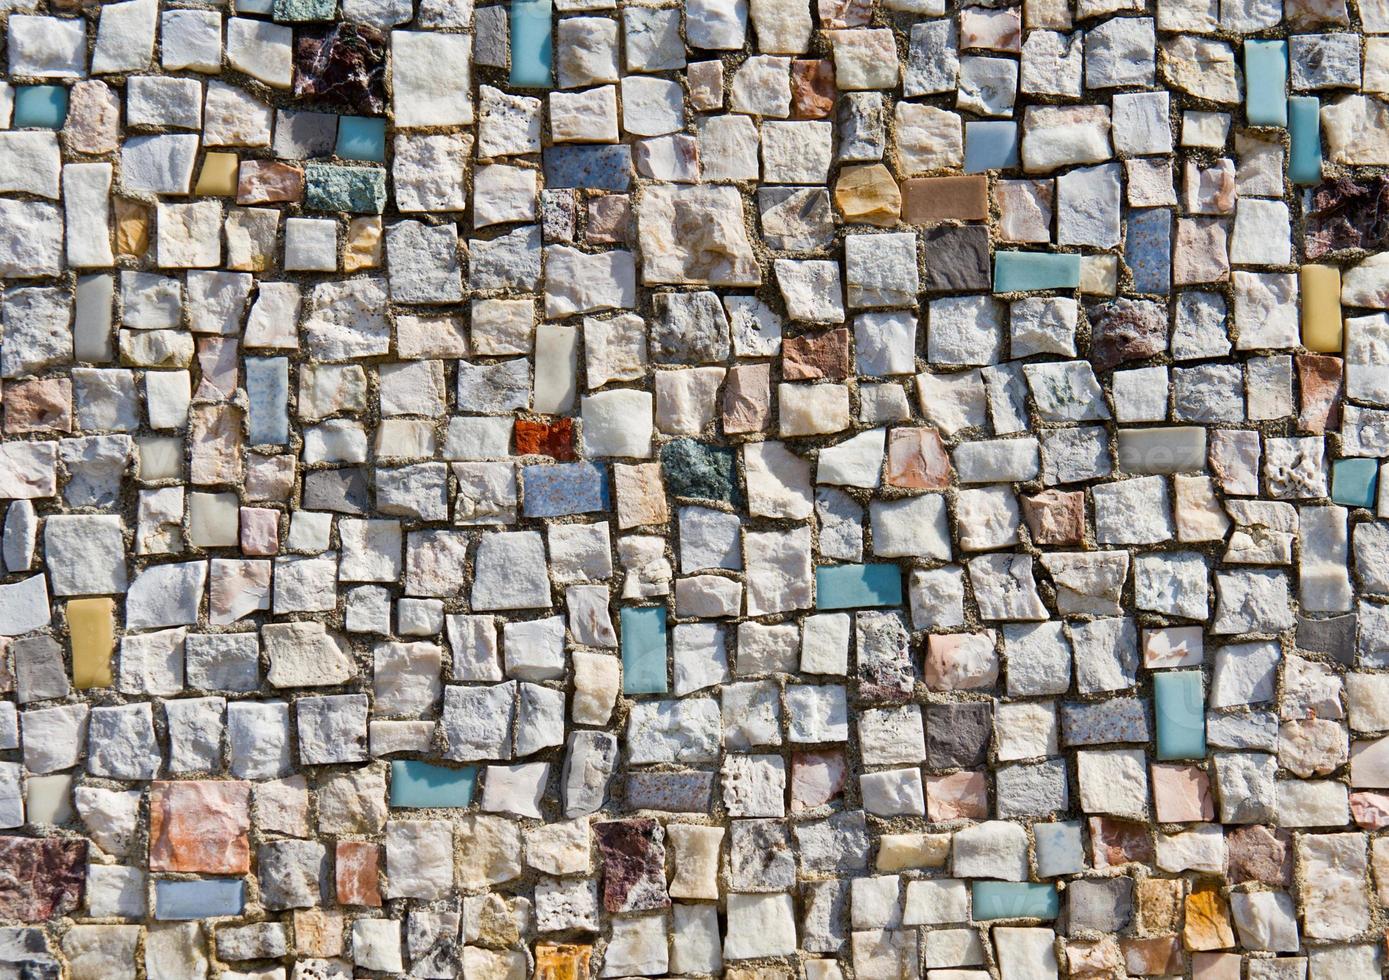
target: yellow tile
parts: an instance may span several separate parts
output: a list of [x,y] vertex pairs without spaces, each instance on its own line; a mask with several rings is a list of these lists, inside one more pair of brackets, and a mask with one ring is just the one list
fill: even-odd
[[1321,265],[1303,265],[1300,271],[1301,300],[1302,304],[1301,323],[1302,342],[1309,350],[1324,353],[1340,353],[1342,349],[1342,317],[1340,301],[1341,282],[1339,269],[1333,266]]
[[111,664],[114,645],[114,601],[109,598],[71,599],[67,604],[67,615],[71,639],[74,687],[81,689],[87,688],[110,687],[113,681]]
[[150,220],[149,209],[139,202],[131,199],[116,197],[115,201],[116,239],[117,252],[121,257],[142,258],[148,249],[150,236]]
[[238,169],[238,159],[236,154],[223,152],[210,152],[205,155],[204,163],[194,190],[194,195],[213,196],[230,196],[236,194]]
[[349,273],[365,268],[374,268],[380,265],[381,251],[382,222],[380,217],[356,217],[350,222],[343,257],[344,271]]

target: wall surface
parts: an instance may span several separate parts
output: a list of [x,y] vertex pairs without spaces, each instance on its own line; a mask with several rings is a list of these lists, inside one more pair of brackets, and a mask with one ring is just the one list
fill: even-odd
[[475,8],[472,0],[3,0],[0,25],[0,975],[37,980],[329,980],[373,976],[510,980],[713,974],[747,980],[1010,980],[1159,976],[1215,980],[1365,980],[1382,976],[1389,896],[1389,486],[1379,485],[1389,432],[1389,0],[686,0],[523,0]]

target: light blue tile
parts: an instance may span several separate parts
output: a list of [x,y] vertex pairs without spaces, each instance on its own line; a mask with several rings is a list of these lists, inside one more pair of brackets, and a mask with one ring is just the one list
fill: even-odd
[[167,921],[185,921],[224,916],[236,916],[242,914],[245,898],[245,882],[241,879],[216,878],[218,879],[176,880],[161,879],[156,881],[155,919]]
[[1322,176],[1322,159],[1320,125],[1320,103],[1318,98],[1313,96],[1294,96],[1289,99],[1289,127],[1291,143],[1288,161],[1289,178],[1296,184],[1309,185],[1320,183]]
[[386,119],[355,116],[342,116],[339,121],[335,154],[340,158],[360,161],[385,162]]
[[392,760],[391,768],[390,806],[402,808],[447,807],[462,808],[469,806],[473,798],[478,770],[472,766],[457,768],[432,764],[417,760]]
[[511,0],[511,65],[509,81],[512,86],[524,88],[548,88],[553,85],[552,18],[552,0]]
[[1379,464],[1377,459],[1354,458],[1337,460],[1333,465],[1332,498],[1335,503],[1351,507],[1373,508],[1375,504],[1377,479]]
[[1204,712],[1204,684],[1201,672],[1194,670],[1161,672],[1154,676],[1153,682],[1157,736],[1157,757],[1164,760],[1204,758],[1206,751]]
[[1081,262],[1078,254],[1000,251],[995,254],[994,277],[994,293],[1020,292],[1053,289],[1074,289],[1079,287]]
[[1244,51],[1247,120],[1251,125],[1286,126],[1288,121],[1288,108],[1286,90],[1288,70],[1286,41],[1245,40]]
[[895,564],[878,563],[828,566],[816,569],[816,608],[823,610],[900,605],[902,601],[901,569]]
[[1059,898],[1054,885],[1023,882],[989,881],[975,881],[972,886],[973,921],[1020,918],[1055,919],[1059,913]]
[[978,173],[1015,167],[1019,164],[1017,123],[1001,121],[968,121],[965,128],[965,158],[964,169],[966,173]]
[[664,607],[627,607],[620,610],[622,667],[623,671],[623,693],[630,694],[667,693],[667,615]]
[[15,92],[12,121],[14,129],[35,128],[60,129],[64,125],[68,106],[68,88],[56,85],[19,86]]

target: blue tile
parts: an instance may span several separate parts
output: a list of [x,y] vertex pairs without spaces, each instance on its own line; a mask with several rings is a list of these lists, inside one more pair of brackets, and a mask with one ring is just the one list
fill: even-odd
[[1379,463],[1378,459],[1356,458],[1335,460],[1333,465],[1332,498],[1335,503],[1351,507],[1373,508],[1375,503]]
[[816,570],[816,608],[821,610],[900,605],[902,601],[901,569],[894,563],[823,566]]
[[392,760],[391,768],[390,806],[404,808],[444,807],[463,808],[471,804],[477,777],[477,767],[454,768],[415,760]]
[[529,517],[553,517],[609,510],[609,495],[605,467],[588,461],[562,464],[523,466],[521,473],[523,496],[523,513]]
[[343,116],[339,121],[335,153],[340,158],[360,161],[385,162],[386,119],[356,116]]
[[1016,123],[1001,121],[970,121],[965,124],[965,154],[964,171],[969,174],[1015,167],[1019,165],[1018,132]]
[[667,693],[667,615],[664,607],[624,607],[620,612],[622,666],[623,670],[623,693],[630,694]]
[[512,0],[510,21],[511,61],[509,81],[512,86],[523,88],[550,88],[553,84],[552,13],[552,0]]
[[1319,183],[1322,178],[1322,162],[1320,120],[1320,102],[1316,96],[1295,96],[1288,99],[1289,111],[1290,150],[1288,158],[1289,179],[1300,185],[1311,185]]
[[1059,898],[1054,885],[1023,882],[989,881],[974,881],[971,890],[974,921],[1020,918],[1055,919],[1059,913]]
[[1250,125],[1263,126],[1286,126],[1288,121],[1288,106],[1286,92],[1288,70],[1286,42],[1274,40],[1245,40],[1244,45],[1244,56],[1246,99],[1246,117]]
[[994,293],[1002,293],[1057,289],[1074,289],[1079,287],[1081,262],[1079,254],[999,251],[995,253],[994,278]]
[[245,898],[245,882],[241,879],[217,879],[175,880],[161,879],[156,881],[155,919],[169,921],[187,921],[222,916],[236,916],[242,914]]
[[583,188],[614,191],[626,191],[630,186],[633,170],[630,146],[621,144],[608,145],[565,145],[546,147],[543,152],[543,165],[546,188]]
[[1125,261],[1133,275],[1135,291],[1139,293],[1166,295],[1170,293],[1171,245],[1171,212],[1166,209],[1144,209],[1129,212],[1125,245]]
[[12,122],[14,128],[44,128],[58,130],[64,125],[68,107],[68,89],[62,86],[52,85],[19,86],[15,91]]
[[1157,758],[1164,760],[1187,759],[1202,759],[1206,753],[1204,710],[1204,682],[1200,670],[1184,670],[1159,673],[1153,677],[1154,705],[1157,733]]

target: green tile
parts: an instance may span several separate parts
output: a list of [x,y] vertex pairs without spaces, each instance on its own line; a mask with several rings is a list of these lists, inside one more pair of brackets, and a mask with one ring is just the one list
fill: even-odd
[[512,86],[524,88],[550,88],[553,84],[553,54],[551,34],[552,10],[551,0],[511,0],[511,64],[509,80]]
[[1157,733],[1157,758],[1164,760],[1203,758],[1207,754],[1204,724],[1204,684],[1201,672],[1196,670],[1184,670],[1159,673],[1154,676],[1153,684]]
[[662,607],[627,607],[620,610],[622,664],[623,668],[623,693],[630,694],[667,693],[667,675],[666,610]]
[[339,121],[335,155],[343,159],[373,162],[385,162],[386,119],[344,115]]
[[823,566],[816,570],[816,608],[821,610],[900,605],[902,601],[902,589],[901,570],[897,565],[888,563]]
[[1375,504],[1379,461],[1375,459],[1355,458],[1338,460],[1333,463],[1332,498],[1335,503],[1352,507],[1374,508]]
[[1320,103],[1318,98],[1313,96],[1294,96],[1289,99],[1289,112],[1290,150],[1288,158],[1289,178],[1296,184],[1313,186],[1322,180],[1322,160],[1320,122]]
[[386,197],[385,169],[372,167],[350,167],[311,163],[306,167],[306,184],[305,205],[309,210],[360,213],[382,213]]
[[985,881],[974,881],[971,888],[974,921],[1019,918],[1054,919],[1059,915],[1059,898],[1054,885],[1023,882]]
[[464,808],[471,803],[476,785],[477,769],[471,766],[456,768],[432,764],[417,760],[392,760],[391,767],[390,806],[404,808],[447,807]]
[[1251,125],[1286,126],[1288,121],[1288,108],[1286,90],[1288,70],[1286,41],[1245,40],[1244,51],[1247,120]]
[[68,107],[68,89],[57,85],[19,86],[15,91],[12,122],[15,129],[32,128],[61,129],[65,121]]
[[1078,254],[1000,251],[995,254],[994,279],[994,293],[1004,293],[1054,289],[1074,289],[1080,286],[1081,259]]

